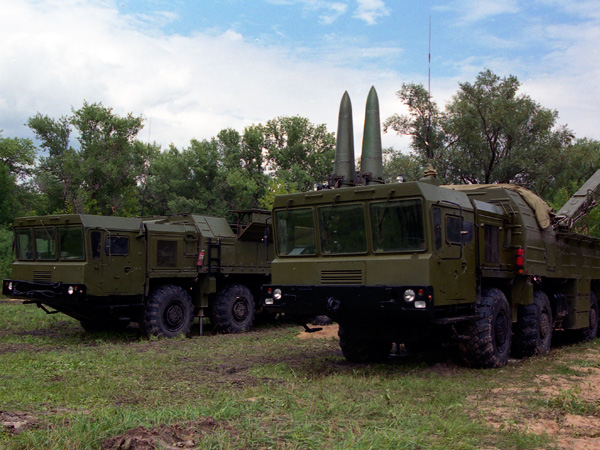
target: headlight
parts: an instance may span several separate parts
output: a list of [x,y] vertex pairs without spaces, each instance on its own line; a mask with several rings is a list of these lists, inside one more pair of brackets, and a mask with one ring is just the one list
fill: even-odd
[[404,293],[404,300],[407,302],[412,302],[414,301],[416,296],[415,292],[411,289],[407,289]]
[[281,289],[275,289],[273,292],[273,298],[276,300],[280,300],[282,298],[282,294]]
[[67,292],[69,295],[73,295],[74,291],[74,287],[73,286],[69,286],[67,290]]
[[13,286],[12,282],[9,282],[8,285],[8,290],[11,291],[13,290]]

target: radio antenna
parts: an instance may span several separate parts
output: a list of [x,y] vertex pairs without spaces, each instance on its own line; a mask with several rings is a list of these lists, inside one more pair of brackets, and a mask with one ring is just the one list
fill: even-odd
[[428,112],[427,135],[427,158],[432,161],[433,157],[433,153],[431,143],[431,16],[429,16],[429,40],[428,63]]

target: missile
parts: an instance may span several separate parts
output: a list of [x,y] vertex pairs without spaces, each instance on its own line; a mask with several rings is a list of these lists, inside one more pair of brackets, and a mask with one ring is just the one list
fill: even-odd
[[378,96],[373,85],[369,92],[366,104],[365,120],[362,145],[361,168],[362,175],[365,179],[367,185],[383,183],[382,145],[381,140],[380,118]]
[[340,104],[334,164],[334,182],[336,187],[348,187],[354,185],[355,162],[354,157],[354,141],[353,132],[352,109],[349,93],[345,91]]

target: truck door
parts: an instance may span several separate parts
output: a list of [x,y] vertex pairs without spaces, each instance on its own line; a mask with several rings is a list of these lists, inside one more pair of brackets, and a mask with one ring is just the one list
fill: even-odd
[[432,208],[432,217],[434,233],[434,249],[437,256],[437,272],[434,283],[442,297],[450,301],[471,302],[476,298],[475,262],[473,212],[461,210],[460,208],[439,205]]
[[132,233],[96,229],[90,231],[90,238],[93,267],[96,274],[94,284],[99,290],[99,295],[138,295],[143,293],[145,266],[143,240],[139,239]]

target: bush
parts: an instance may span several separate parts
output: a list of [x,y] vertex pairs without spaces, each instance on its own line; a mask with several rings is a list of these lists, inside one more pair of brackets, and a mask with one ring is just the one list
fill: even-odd
[[10,277],[10,273],[13,256],[12,247],[12,243],[13,235],[12,230],[8,227],[4,226],[0,226],[0,280],[4,278]]

